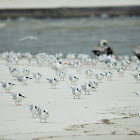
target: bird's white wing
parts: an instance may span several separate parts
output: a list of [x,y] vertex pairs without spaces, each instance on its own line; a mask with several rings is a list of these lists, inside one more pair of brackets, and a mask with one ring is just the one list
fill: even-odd
[[2,82],[0,82],[0,86],[2,86]]
[[33,36],[27,36],[25,37],[24,37],[20,39],[19,40],[19,41],[23,41],[28,39],[31,40],[36,40],[40,42],[41,42],[41,43],[46,45],[47,43],[43,41],[37,37]]
[[138,113],[139,117],[140,115],[140,110]]
[[30,36],[27,36],[25,37],[22,38],[18,40],[20,41],[23,41],[27,39],[30,39],[32,37]]

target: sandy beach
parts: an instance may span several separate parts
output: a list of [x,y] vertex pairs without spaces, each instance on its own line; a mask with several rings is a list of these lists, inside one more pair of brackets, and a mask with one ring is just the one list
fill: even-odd
[[[0,81],[5,82],[10,82],[15,84],[10,92],[16,93],[20,93],[26,97],[22,102],[20,106],[16,106],[9,93],[5,93],[4,89],[0,86],[0,108],[1,112],[0,119],[0,139],[10,139],[19,140],[25,139],[42,140],[52,138],[57,140],[61,139],[72,139],[70,138],[79,139],[102,139],[100,138],[109,139],[107,138],[116,139],[139,139],[140,131],[140,123],[138,113],[140,109],[140,102],[139,104],[140,97],[133,92],[140,91],[140,83],[136,83],[136,81],[131,74],[135,74],[138,72],[133,70],[133,66],[135,65],[135,62],[132,62],[125,72],[123,77],[120,77],[116,70],[113,70],[113,76],[112,80],[107,80],[105,76],[102,82],[103,83],[99,83],[99,87],[97,87],[96,91],[90,92],[90,95],[85,95],[83,90],[79,100],[77,97],[75,100],[72,94],[70,86],[74,87],[76,86],[71,84],[67,76],[63,82],[59,78],[46,60],[42,65],[36,63],[34,58],[29,65],[25,58],[21,59],[16,67],[20,72],[22,76],[22,71],[24,67],[35,73],[39,72],[42,76],[40,83],[36,83],[33,79],[27,81],[28,86],[24,86],[19,82],[14,80],[16,77],[12,77],[8,69],[7,65],[12,65],[1,58],[0,63]],[[96,80],[94,75],[101,72],[108,71],[106,65],[99,61],[96,66],[89,64],[83,64],[82,68],[81,73],[77,73],[76,69],[66,64],[64,67],[67,73],[75,75],[79,78],[78,84],[83,84],[88,81],[92,80]],[[31,112],[30,112],[28,104],[35,104],[49,111],[49,118],[47,119],[47,123],[40,123],[40,118],[32,118]],[[56,89],[52,89],[51,85],[48,82],[44,77],[50,78],[57,77],[59,80],[59,82]],[[93,70],[93,76],[88,79],[84,71],[88,69]],[[62,58],[63,62],[68,62],[68,59],[63,59]],[[120,66],[119,62],[116,67]],[[32,77],[30,73],[29,77]]]

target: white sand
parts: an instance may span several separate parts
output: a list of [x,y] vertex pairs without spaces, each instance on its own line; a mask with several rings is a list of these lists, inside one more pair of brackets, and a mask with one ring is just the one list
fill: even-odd
[[68,7],[99,7],[106,6],[104,7],[111,6],[125,6],[140,5],[140,0],[0,0],[0,9],[15,8],[51,8]]
[[[64,81],[60,81],[56,89],[52,89],[45,77],[51,78],[52,77],[56,77],[55,72],[46,63],[39,67],[33,60],[29,67],[26,60],[22,60],[17,67],[21,72],[22,69],[27,67],[29,69],[33,72],[40,72],[44,78],[41,79],[39,84],[34,82],[34,80],[27,81],[28,85],[23,87],[20,82],[14,81],[14,78],[10,74],[6,66],[6,62],[0,59],[0,81],[7,82],[11,82],[17,84],[12,88],[11,92],[20,93],[27,97],[21,102],[21,106],[16,106],[14,102],[11,98],[9,93],[5,93],[4,89],[0,86],[0,109],[1,113],[0,118],[0,139],[5,138],[14,139],[31,139],[37,137],[48,137],[52,136],[61,139],[61,138],[68,139],[72,137],[69,137],[74,135],[79,136],[84,136],[90,139],[92,135],[110,135],[115,131],[115,135],[124,135],[129,138],[128,134],[135,134],[133,131],[140,135],[140,123],[138,115],[136,115],[140,109],[140,97],[134,94],[133,91],[140,90],[140,84],[136,84],[135,79],[128,73],[136,73],[135,71],[127,70],[123,77],[119,77],[117,72],[115,70],[112,81],[107,81],[106,78],[99,85],[96,92],[91,92],[91,95],[85,95],[83,91],[80,99],[74,99],[69,86],[71,85],[67,77]],[[40,123],[40,119],[33,119],[26,103],[39,105],[41,108],[45,108],[49,110],[50,116],[47,120],[47,123]],[[96,68],[90,65],[85,65],[82,70],[81,74],[77,74],[75,69],[67,66],[67,73],[77,75],[80,79],[78,83],[82,84],[87,81],[92,80],[87,78],[85,74],[85,70],[89,68],[93,69],[94,73],[103,72],[106,68],[102,63],[98,63]],[[115,125],[101,124],[95,124],[97,123],[101,123],[101,119],[108,119],[112,122],[115,122]],[[82,124],[89,124],[84,126],[84,131],[78,126]],[[133,64],[130,65],[130,70]],[[138,139],[138,136],[133,138]]]

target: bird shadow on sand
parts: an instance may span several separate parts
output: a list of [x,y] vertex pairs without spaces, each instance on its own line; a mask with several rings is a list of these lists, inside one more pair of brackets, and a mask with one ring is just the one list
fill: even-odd
[[74,97],[76,98],[72,97],[74,98],[68,97],[70,98],[64,98],[67,99],[79,100],[83,100],[84,98],[79,97],[81,98]]
[[26,106],[26,104],[14,105],[16,104],[10,104],[7,106],[16,106],[17,107]]
[[56,124],[56,122],[48,121],[44,122],[43,120],[41,123],[39,118],[35,118],[35,119],[39,119],[34,123],[39,124]]
[[47,89],[57,90],[61,88],[59,88],[49,88]]

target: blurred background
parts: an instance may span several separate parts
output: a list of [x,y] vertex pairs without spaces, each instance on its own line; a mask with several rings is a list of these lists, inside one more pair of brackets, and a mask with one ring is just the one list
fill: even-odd
[[[40,52],[44,52],[49,54],[53,54],[61,52],[65,54],[72,53],[88,53],[91,57],[95,57],[92,52],[93,46],[97,43],[102,39],[108,40],[108,44],[114,49],[116,55],[133,55],[133,51],[140,43],[140,0],[27,0],[0,0],[0,53],[5,51],[26,52],[30,52],[34,54]],[[34,36],[40,39],[42,41],[28,39],[23,41],[18,41],[22,38],[27,36]]]

